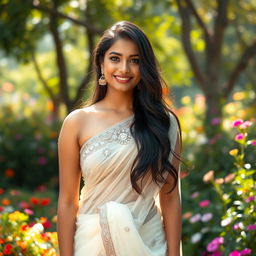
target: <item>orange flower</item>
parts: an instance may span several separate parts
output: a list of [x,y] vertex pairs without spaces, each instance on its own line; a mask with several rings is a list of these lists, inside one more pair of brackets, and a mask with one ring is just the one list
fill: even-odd
[[2,201],[2,205],[6,205],[4,206],[10,205],[10,200],[7,198],[3,198]]
[[50,198],[43,198],[41,201],[41,205],[42,205],[46,206],[50,204]]
[[4,175],[8,178],[12,178],[15,174],[14,170],[10,168],[9,168],[4,171]]
[[16,241],[16,243],[20,248],[25,249],[27,247],[27,243],[24,241]]
[[4,239],[0,239],[0,244],[3,244],[5,242]]
[[40,203],[40,199],[36,197],[31,197],[30,200],[31,203],[35,205],[38,205]]

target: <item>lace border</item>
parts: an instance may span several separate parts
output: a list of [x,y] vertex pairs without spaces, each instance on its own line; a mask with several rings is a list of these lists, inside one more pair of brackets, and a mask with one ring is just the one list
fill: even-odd
[[111,236],[110,230],[107,217],[107,207],[105,204],[100,210],[99,212],[100,218],[101,234],[104,246],[106,252],[106,256],[116,256],[116,254]]

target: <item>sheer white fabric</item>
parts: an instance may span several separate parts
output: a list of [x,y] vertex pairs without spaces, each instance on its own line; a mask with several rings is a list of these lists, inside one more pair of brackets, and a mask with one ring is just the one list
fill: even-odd
[[[167,249],[166,241],[161,216],[161,212],[155,204],[155,201],[161,187],[157,185],[150,179],[150,175],[144,178],[142,185],[144,191],[140,195],[132,189],[130,182],[130,173],[132,164],[137,153],[136,144],[130,133],[130,126],[134,118],[134,114],[124,120],[112,126],[85,142],[80,151],[80,161],[84,185],[81,191],[79,203],[79,209],[76,224],[76,231],[74,239],[74,256],[165,256]],[[169,131],[169,135],[172,143],[171,147],[174,149],[177,137],[177,124],[176,120],[172,114],[170,114],[171,126]]]

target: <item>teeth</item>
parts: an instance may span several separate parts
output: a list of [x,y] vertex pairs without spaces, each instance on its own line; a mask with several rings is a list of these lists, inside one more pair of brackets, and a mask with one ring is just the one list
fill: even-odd
[[124,81],[131,79],[129,78],[125,78],[116,76],[117,79]]

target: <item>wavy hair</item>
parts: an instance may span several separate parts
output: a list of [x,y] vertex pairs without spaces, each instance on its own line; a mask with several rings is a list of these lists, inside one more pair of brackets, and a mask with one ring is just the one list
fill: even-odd
[[[101,64],[107,50],[120,38],[127,38],[131,40],[138,46],[140,59],[139,66],[141,77],[139,84],[133,90],[133,98],[134,120],[131,126],[131,133],[135,140],[138,151],[138,153],[133,163],[130,178],[132,186],[138,193],[142,192],[142,181],[146,174],[151,174],[152,180],[158,184],[165,182],[164,173],[167,172],[172,176],[173,180],[170,188],[170,192],[174,189],[177,184],[178,178],[178,171],[169,160],[169,153],[180,160],[180,157],[171,149],[171,142],[168,136],[168,131],[173,124],[170,121],[170,111],[174,116],[178,123],[180,138],[181,134],[180,125],[177,116],[168,107],[163,98],[162,89],[166,84],[160,74],[159,67],[151,45],[146,35],[139,27],[132,23],[127,21],[122,21],[115,24],[110,28],[104,32],[94,51],[94,69],[96,76],[96,84],[101,75]],[[96,103],[105,97],[107,90],[107,86],[98,86],[97,83],[89,105]]]

